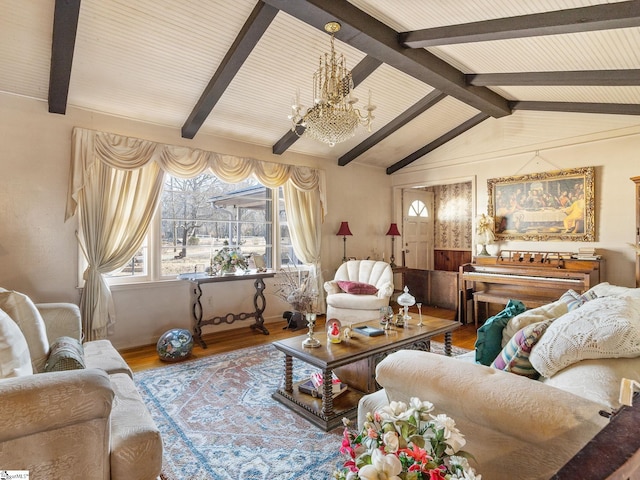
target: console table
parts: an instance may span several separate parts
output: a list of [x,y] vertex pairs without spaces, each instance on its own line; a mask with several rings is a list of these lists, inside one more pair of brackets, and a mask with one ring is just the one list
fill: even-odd
[[[207,325],[218,325],[224,323],[231,324],[239,320],[244,320],[251,317],[255,318],[255,323],[250,326],[253,329],[258,330],[267,335],[270,333],[264,325],[264,320],[263,313],[266,307],[266,300],[263,292],[265,288],[264,279],[276,276],[274,272],[257,273],[238,275],[209,276],[207,273],[192,273],[179,275],[178,279],[187,280],[195,285],[192,291],[193,299],[192,311],[195,323],[194,326],[194,339],[204,348],[206,348],[206,344],[202,338],[202,326]],[[206,283],[214,283],[240,281],[248,281],[253,279],[255,291],[253,302],[255,310],[252,312],[230,313],[223,316],[217,316],[207,319],[203,319],[203,307],[200,299],[203,295],[201,284]]]

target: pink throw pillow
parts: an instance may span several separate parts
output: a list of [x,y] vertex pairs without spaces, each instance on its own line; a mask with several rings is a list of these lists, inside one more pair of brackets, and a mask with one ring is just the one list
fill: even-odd
[[346,281],[338,281],[338,285],[344,292],[352,294],[374,295],[377,294],[378,290],[375,286],[368,284],[360,282]]

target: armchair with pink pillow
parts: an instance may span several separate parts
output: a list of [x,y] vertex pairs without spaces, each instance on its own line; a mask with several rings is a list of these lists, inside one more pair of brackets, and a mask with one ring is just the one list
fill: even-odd
[[326,293],[327,310],[326,319],[337,318],[342,324],[349,323],[356,323],[369,320],[374,320],[378,318],[380,308],[388,305],[394,290],[393,283],[393,274],[391,266],[387,262],[371,260],[352,260],[342,264],[338,269],[333,280],[325,282],[324,286]]

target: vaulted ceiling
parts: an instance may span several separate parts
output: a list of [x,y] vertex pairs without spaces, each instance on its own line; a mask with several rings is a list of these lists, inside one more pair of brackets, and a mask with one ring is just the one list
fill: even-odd
[[[0,0],[0,91],[47,101],[51,114],[64,114],[69,106],[176,128],[185,139],[208,134],[272,148],[276,156],[288,151],[321,156],[346,167],[351,161],[384,168],[390,175],[489,118],[505,118],[520,110],[640,116],[640,1],[567,0],[263,0],[84,0],[28,1]],[[352,139],[332,147],[293,132],[287,116],[296,90],[307,107],[312,104],[312,78],[320,55],[329,49],[329,37],[323,30],[325,23],[336,20],[343,26],[336,36],[336,51],[345,54],[354,77],[355,95],[364,105],[371,91],[375,120],[370,133],[363,127]]]

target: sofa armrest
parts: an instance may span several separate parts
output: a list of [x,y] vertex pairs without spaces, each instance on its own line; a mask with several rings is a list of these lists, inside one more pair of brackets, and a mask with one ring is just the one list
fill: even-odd
[[385,298],[389,297],[393,294],[394,288],[393,283],[391,282],[385,282],[378,288],[377,297],[380,298]]
[[341,290],[336,280],[332,280],[330,281],[326,281],[324,284],[324,288],[327,294],[337,294],[341,292]]
[[24,437],[98,419],[108,428],[114,393],[106,372],[94,369],[45,373],[7,379],[0,381],[0,449],[3,452],[2,443]]
[[438,411],[445,413],[455,420],[479,424],[526,442],[542,444],[548,441],[590,439],[608,422],[598,413],[603,407],[599,404],[534,380],[481,365],[427,352],[402,350],[388,356],[377,366],[376,379],[384,388],[390,401],[394,400],[408,402],[411,397],[417,397],[424,401],[432,402]]
[[82,342],[82,328],[80,308],[76,305],[71,303],[43,303],[36,305],[46,325],[47,336],[50,344],[56,339],[62,336],[68,336],[76,339]]

